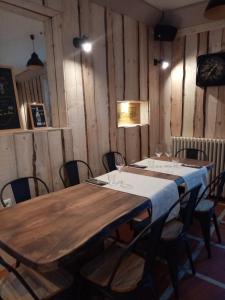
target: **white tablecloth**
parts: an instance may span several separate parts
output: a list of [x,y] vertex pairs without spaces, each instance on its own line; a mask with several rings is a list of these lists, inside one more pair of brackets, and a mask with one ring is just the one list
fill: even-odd
[[205,188],[208,182],[208,171],[206,167],[198,168],[187,167],[180,165],[176,164],[173,162],[156,160],[152,159],[146,159],[136,163],[139,165],[143,165],[148,167],[144,170],[148,170],[169,174],[179,176],[183,178],[188,190],[194,187],[199,184],[203,184],[202,185],[200,192],[202,192]]
[[[177,186],[175,182],[170,180],[152,177],[141,175],[125,172],[121,172],[121,179],[118,171],[113,171],[110,176],[115,178],[118,183],[122,178],[123,184],[108,184],[104,186],[104,187],[136,195],[145,197],[150,199],[152,207],[152,221],[156,220],[159,217],[164,213],[178,200],[179,196]],[[108,182],[108,174],[103,175],[96,178]],[[178,205],[169,218],[171,218],[177,215],[179,210]]]

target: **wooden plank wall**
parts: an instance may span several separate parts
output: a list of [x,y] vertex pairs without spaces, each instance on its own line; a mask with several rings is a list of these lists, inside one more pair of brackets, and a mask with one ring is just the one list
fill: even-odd
[[198,137],[213,138],[225,138],[225,87],[209,87],[204,89],[196,86],[196,60],[198,55],[223,51],[225,50],[225,29],[214,29],[214,30],[198,33],[187,34],[182,36],[177,37],[175,41],[170,45],[162,42],[161,49],[167,57],[171,57],[172,64],[170,70],[162,75],[160,89],[160,102],[162,107],[160,124],[161,128],[161,141],[169,141],[172,136]]
[[[120,150],[127,158],[128,162],[139,159],[149,154],[151,134],[148,125],[143,127],[138,126],[130,128],[117,128],[117,113],[116,100],[139,100],[154,101],[155,104],[151,112],[152,120],[156,130],[152,132],[153,137],[151,145],[153,150],[155,144],[159,142],[159,122],[155,111],[159,113],[159,69],[153,66],[153,52],[155,47],[159,53],[159,45],[154,43],[149,31],[148,26],[127,16],[121,15],[96,4],[92,3],[88,0],[68,0],[62,2],[63,16],[62,28],[64,59],[65,90],[68,116],[68,126],[72,128],[74,140],[76,158],[88,161],[95,175],[102,174],[104,170],[101,161],[102,155],[110,150],[115,151]],[[93,50],[91,54],[82,54],[73,48],[71,39],[85,33],[93,42]]]
[[59,169],[64,162],[74,159],[73,146],[72,129],[59,129],[55,129],[20,131],[13,133],[0,133],[0,148],[1,152],[0,159],[0,189],[7,182],[23,176],[35,176],[39,177],[45,181],[51,191],[55,191],[63,188],[63,185],[59,176]]

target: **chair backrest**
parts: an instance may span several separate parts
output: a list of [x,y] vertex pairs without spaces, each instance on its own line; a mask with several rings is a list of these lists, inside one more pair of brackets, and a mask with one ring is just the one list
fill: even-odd
[[179,150],[178,150],[175,155],[177,158],[178,154],[179,154],[183,152],[185,153],[185,157],[188,159],[195,159],[197,160],[201,158],[201,156],[203,156],[203,160],[208,160],[208,157],[206,153],[205,152],[205,151],[199,149],[193,148],[184,148]]
[[183,232],[186,232],[190,226],[191,225],[193,216],[197,201],[199,192],[201,187],[201,184],[199,184],[186,192],[184,195],[182,195],[178,201],[180,204],[180,216],[184,225],[183,228]]
[[163,227],[166,220],[169,214],[169,212],[167,212],[160,217],[155,221],[152,223],[147,225],[132,241],[125,249],[121,256],[120,257],[112,273],[108,284],[109,289],[123,260],[128,254],[134,250],[138,243],[138,242],[144,238],[146,243],[147,243],[148,247],[146,255],[144,271],[143,274],[142,279],[144,279],[145,275],[148,274],[150,269],[151,269],[156,257],[157,252],[160,240]]
[[119,156],[123,161],[124,159],[124,161],[126,165],[126,161],[122,154],[118,152],[109,152],[105,154],[104,154],[102,158],[102,162],[104,167],[106,171],[106,172],[110,172],[116,170],[116,156]]
[[25,177],[19,178],[5,184],[1,190],[0,195],[0,200],[4,208],[6,206],[4,202],[4,192],[8,186],[11,186],[12,191],[14,196],[15,202],[18,203],[31,199],[31,191],[29,182],[30,180],[34,182],[34,187],[35,195],[37,196],[39,195],[39,191],[38,184],[42,185],[46,191],[46,193],[49,193],[49,189],[45,182],[41,179],[37,177],[29,176],[30,177]]
[[[20,283],[20,284],[24,286],[24,287],[27,291],[32,297],[35,300],[40,300],[39,298],[29,285],[20,274],[14,267],[9,264],[0,256],[0,265],[4,267],[9,273],[13,273]],[[0,295],[0,299],[2,299],[1,297],[1,293]]]
[[216,195],[215,200],[215,204],[218,202],[223,192],[225,181],[225,170],[224,170],[214,179],[210,182],[200,196],[196,204],[197,205],[201,200],[210,196],[214,194],[215,193]]
[[60,177],[65,187],[73,186],[79,184],[80,184],[80,178],[79,169],[79,165],[85,166],[87,168],[88,172],[88,177],[93,177],[93,174],[91,169],[87,163],[83,161],[79,160],[73,160],[68,162],[67,162],[63,165],[60,167],[59,172]]

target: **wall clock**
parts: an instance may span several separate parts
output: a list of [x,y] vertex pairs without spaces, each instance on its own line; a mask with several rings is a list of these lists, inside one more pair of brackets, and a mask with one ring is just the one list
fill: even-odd
[[225,85],[225,53],[213,53],[215,54],[210,54],[202,55],[197,58],[197,71],[196,84],[201,87],[214,86]]

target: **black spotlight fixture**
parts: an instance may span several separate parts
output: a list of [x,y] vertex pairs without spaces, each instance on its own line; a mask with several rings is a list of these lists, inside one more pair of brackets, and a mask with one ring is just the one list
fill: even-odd
[[225,19],[225,0],[210,0],[205,10],[205,14],[204,14],[206,18],[210,19],[215,20]]
[[85,52],[88,53],[92,51],[92,43],[90,42],[88,37],[84,35],[81,37],[75,37],[73,40],[73,44],[75,48],[81,49]]
[[166,70],[170,65],[170,64],[167,60],[161,59],[162,60],[154,59],[154,64],[155,66],[160,65],[163,70]]
[[27,67],[43,67],[44,65],[42,61],[40,59],[37,54],[34,50],[35,50],[34,43],[35,37],[32,33],[30,36],[31,41],[32,39],[33,47],[33,53],[31,54],[31,58],[29,59],[27,63]]

